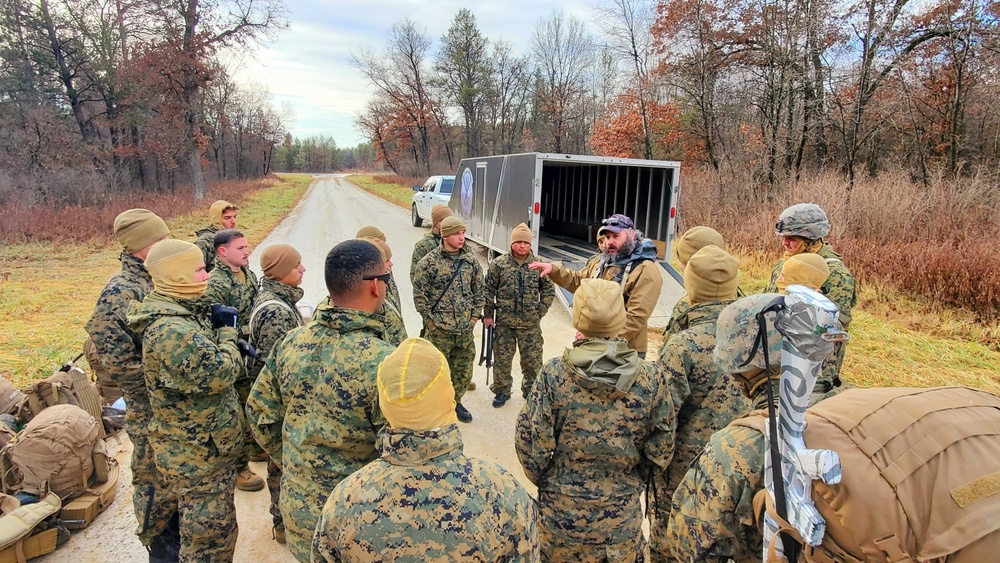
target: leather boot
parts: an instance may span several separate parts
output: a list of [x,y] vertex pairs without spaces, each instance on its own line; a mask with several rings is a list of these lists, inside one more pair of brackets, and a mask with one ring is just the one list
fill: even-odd
[[249,467],[246,467],[239,473],[236,484],[236,488],[242,491],[253,492],[262,490],[265,486],[265,480],[250,470]]

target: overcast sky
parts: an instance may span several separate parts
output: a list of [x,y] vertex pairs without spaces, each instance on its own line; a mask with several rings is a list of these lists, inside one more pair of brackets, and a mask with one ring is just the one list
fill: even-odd
[[279,32],[277,41],[260,48],[242,61],[242,67],[235,70],[240,82],[264,84],[269,90],[277,107],[284,103],[291,105],[295,115],[289,129],[295,137],[331,135],[341,147],[353,146],[365,141],[354,128],[354,118],[374,92],[359,72],[348,63],[350,55],[367,46],[379,51],[384,50],[387,33],[394,22],[408,18],[420,24],[434,40],[433,51],[437,50],[441,37],[448,29],[456,13],[463,7],[470,7],[483,34],[490,39],[503,39],[511,42],[517,55],[527,53],[531,34],[538,20],[558,9],[584,20],[592,29],[592,0],[555,0],[547,3],[534,0],[508,0],[501,2],[466,3],[450,0],[431,1],[399,0],[351,0],[332,2],[321,0],[285,0],[290,24],[287,30]]

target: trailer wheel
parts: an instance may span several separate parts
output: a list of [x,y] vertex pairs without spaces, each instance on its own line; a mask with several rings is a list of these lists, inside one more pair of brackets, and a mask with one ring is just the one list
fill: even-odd
[[413,226],[418,227],[422,226],[422,220],[417,212],[417,208],[414,203],[411,207],[411,221]]

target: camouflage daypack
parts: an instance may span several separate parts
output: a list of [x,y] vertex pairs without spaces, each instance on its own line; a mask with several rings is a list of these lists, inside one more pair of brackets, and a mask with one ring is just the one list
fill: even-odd
[[45,409],[22,429],[15,439],[0,451],[0,470],[2,474],[3,492],[10,494],[22,492],[43,498],[48,492],[56,493],[65,501],[86,492],[94,484],[106,481],[109,473],[109,462],[104,441],[98,436],[102,424],[85,410],[73,405],[57,405]]
[[[57,405],[73,405],[81,408],[93,416],[96,420],[101,421],[103,413],[101,397],[96,384],[91,381],[82,369],[71,364],[66,364],[48,378],[34,382],[22,389],[26,399],[19,411],[18,417],[22,423],[28,423],[45,409]],[[106,437],[102,424],[99,430],[99,437]]]
[[[813,480],[812,499],[826,522],[826,533],[820,546],[803,546],[803,560],[823,563],[873,561],[983,561],[1000,554],[1000,397],[981,391],[958,387],[922,389],[902,388],[850,389],[819,403],[807,411],[804,438],[809,449],[831,449],[839,454],[843,480],[834,486]],[[764,432],[765,411],[757,411],[732,423]],[[766,501],[769,515],[781,523],[766,493],[755,496],[755,512],[759,517]],[[802,543],[794,529],[784,521],[781,529]]]

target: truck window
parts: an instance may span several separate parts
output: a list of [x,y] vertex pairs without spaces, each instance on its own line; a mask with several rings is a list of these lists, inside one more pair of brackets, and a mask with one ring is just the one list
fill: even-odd
[[441,188],[439,193],[444,194],[452,194],[453,187],[455,180],[454,178],[446,178],[441,180]]

